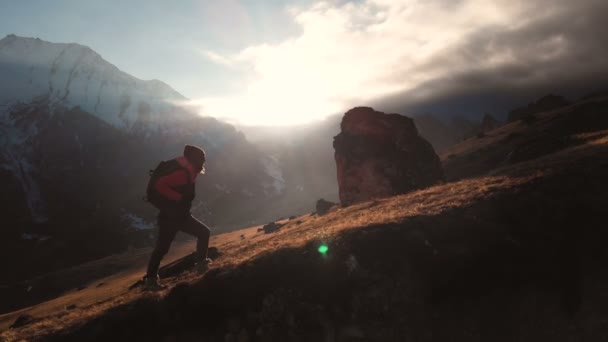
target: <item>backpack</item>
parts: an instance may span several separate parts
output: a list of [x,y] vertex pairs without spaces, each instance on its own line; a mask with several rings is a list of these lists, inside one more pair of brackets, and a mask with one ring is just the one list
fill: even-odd
[[155,169],[149,171],[150,178],[148,182],[145,200],[153,205],[159,209],[166,207],[168,200],[163,196],[155,189],[155,185],[158,180],[162,177],[167,175],[179,169],[183,169],[183,167],[174,159],[166,161],[161,161]]

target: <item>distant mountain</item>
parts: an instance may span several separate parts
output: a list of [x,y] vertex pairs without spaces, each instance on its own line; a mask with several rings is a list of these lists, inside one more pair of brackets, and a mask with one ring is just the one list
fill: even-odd
[[431,114],[414,116],[414,121],[419,131],[419,134],[428,140],[433,146],[436,151],[440,152],[456,144],[461,141],[466,137],[475,134],[473,133],[477,128],[476,124],[464,118],[453,118],[450,120],[441,119]]
[[322,121],[290,127],[244,126],[239,127],[251,142],[256,145],[259,150],[273,157],[282,171],[285,186],[281,201],[277,202],[273,209],[277,216],[289,215],[314,211],[316,201],[321,198],[332,201],[338,201],[338,190],[336,164],[334,157],[333,137],[340,132],[341,115],[329,117]]
[[509,112],[507,121],[512,122],[530,115],[563,107],[567,106],[571,103],[567,99],[562,96],[551,94],[542,97],[536,101],[529,104],[527,106],[515,109]]
[[[98,54],[86,46],[75,44],[50,43],[39,39],[18,37],[14,35],[9,35],[0,41],[0,68],[3,76],[0,82],[0,103],[5,106],[17,103],[27,103],[38,97],[47,97],[51,104],[60,104],[70,107],[76,106],[115,127],[127,130],[137,130],[144,122],[151,122],[167,124],[167,119],[176,120],[175,116],[166,115],[176,108],[172,103],[186,98],[164,83],[158,80],[144,81],[127,74],[105,60]],[[186,112],[181,112],[180,116],[187,117]]]
[[148,243],[156,211],[142,200],[149,169],[154,168],[158,162],[181,154],[184,144],[189,143],[203,146],[208,152],[207,174],[198,181],[198,197],[192,210],[218,230],[266,221],[264,206],[270,206],[284,191],[284,181],[276,160],[256,150],[235,127],[210,117],[202,117],[179,106],[186,98],[162,82],[140,80],[118,69],[89,48],[78,44],[61,44],[10,35],[0,41],[0,174],[3,190],[0,200],[0,211],[5,229],[0,232],[0,249],[5,253],[20,253],[39,269],[58,266],[125,248],[129,244]]

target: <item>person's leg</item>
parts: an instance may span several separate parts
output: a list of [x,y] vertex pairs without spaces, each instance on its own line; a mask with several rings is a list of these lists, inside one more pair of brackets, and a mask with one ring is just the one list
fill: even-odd
[[163,218],[159,216],[157,221],[158,223],[158,235],[156,245],[150,258],[147,270],[147,277],[156,277],[157,275],[161,260],[169,250],[171,244],[177,232],[176,223],[169,219]]
[[204,224],[198,220],[191,216],[187,220],[185,225],[183,226],[182,230],[187,233],[191,235],[196,236],[198,240],[197,243],[197,256],[199,260],[206,260],[210,235],[210,229]]

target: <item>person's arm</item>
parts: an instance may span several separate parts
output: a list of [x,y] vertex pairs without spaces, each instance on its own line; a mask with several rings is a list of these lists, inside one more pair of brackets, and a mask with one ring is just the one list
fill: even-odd
[[175,187],[182,186],[187,184],[189,180],[187,171],[179,169],[168,175],[159,178],[155,185],[155,189],[162,195],[168,199],[174,201],[181,201],[183,196],[172,188]]

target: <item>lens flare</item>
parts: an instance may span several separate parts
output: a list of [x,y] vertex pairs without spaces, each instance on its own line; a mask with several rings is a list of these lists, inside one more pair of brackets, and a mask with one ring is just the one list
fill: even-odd
[[318,251],[320,254],[325,255],[328,251],[328,246],[324,244],[318,247]]

